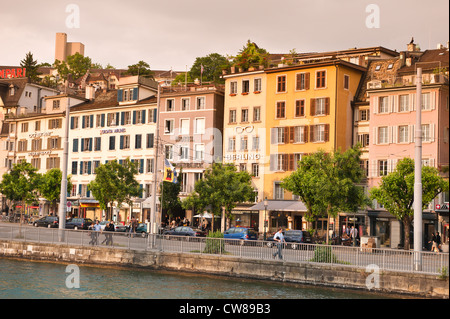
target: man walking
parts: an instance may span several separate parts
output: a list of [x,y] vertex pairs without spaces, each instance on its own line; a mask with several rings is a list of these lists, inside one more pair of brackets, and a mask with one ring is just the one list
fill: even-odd
[[273,255],[274,260],[277,254],[278,256],[279,257],[277,258],[282,259],[282,251],[283,243],[285,243],[285,241],[284,236],[282,232],[282,228],[279,228],[277,233],[273,236],[274,241],[277,241],[277,250]]

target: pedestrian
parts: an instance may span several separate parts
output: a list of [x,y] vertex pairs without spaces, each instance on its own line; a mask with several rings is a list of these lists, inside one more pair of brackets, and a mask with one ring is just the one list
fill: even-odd
[[356,242],[358,234],[358,230],[353,225],[350,232],[350,234],[353,242],[353,246],[356,246]]
[[98,238],[101,231],[101,225],[100,225],[98,220],[96,220],[96,222],[94,226],[93,227],[93,243],[94,245],[98,245]]
[[439,252],[437,245],[437,241],[436,237],[434,233],[432,233],[432,236],[430,242],[429,240],[429,244],[431,241],[432,245],[431,251],[434,252]]
[[277,255],[278,255],[278,259],[282,259],[282,251],[283,243],[285,243],[284,234],[283,236],[282,228],[279,228],[277,233],[275,234],[273,238],[277,243],[277,250],[273,255],[274,260]]
[[436,241],[437,251],[439,254],[441,247],[441,238],[439,232],[436,232]]
[[115,229],[113,222],[108,222],[105,227],[105,239],[102,243],[102,244],[104,243],[107,245],[113,245],[113,237],[112,239],[113,234],[109,232],[116,230]]

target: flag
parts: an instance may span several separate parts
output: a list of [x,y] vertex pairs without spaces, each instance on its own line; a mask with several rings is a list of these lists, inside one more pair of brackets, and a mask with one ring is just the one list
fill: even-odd
[[204,68],[202,64],[201,65],[201,74],[203,74],[204,70]]
[[166,159],[164,161],[164,176],[163,181],[175,183],[177,182],[177,175],[175,170],[171,163]]

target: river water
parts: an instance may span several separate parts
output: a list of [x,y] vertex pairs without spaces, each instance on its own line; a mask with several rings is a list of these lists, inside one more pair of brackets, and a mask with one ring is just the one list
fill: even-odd
[[0,258],[0,299],[61,299],[65,298],[78,299],[121,299],[125,298],[140,299],[270,299],[345,299],[397,298],[390,295],[383,295],[345,289],[336,289],[294,284],[270,282],[255,280],[243,280],[234,278],[149,270],[142,270],[78,265],[79,273],[79,288],[68,288],[65,281],[73,272],[66,270],[67,264],[61,264]]

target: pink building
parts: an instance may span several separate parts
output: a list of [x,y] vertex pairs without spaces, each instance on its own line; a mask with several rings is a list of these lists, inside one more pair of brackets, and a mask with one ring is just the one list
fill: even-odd
[[[370,111],[369,132],[370,136],[368,166],[368,184],[370,188],[378,185],[382,177],[388,174],[394,170],[398,161],[406,157],[414,158],[415,146],[414,139],[417,107],[416,102],[416,79],[417,67],[421,67],[423,75],[421,100],[422,116],[422,165],[430,166],[438,168],[449,165],[449,93],[448,74],[449,56],[448,47],[424,52],[414,51],[401,53],[398,59],[373,61],[369,67],[369,73],[372,77],[367,83],[366,97],[370,102]],[[428,231],[447,231],[446,239],[448,237],[448,216],[436,224],[435,205],[441,203],[448,202],[448,194],[442,194],[431,203],[428,210],[424,212],[425,242],[427,242]],[[382,212],[383,208],[375,203],[374,211],[368,215],[373,218],[373,233],[393,227],[397,228],[401,225],[391,225]],[[400,242],[402,238],[390,236],[392,229],[383,234],[385,240],[393,247]],[[377,72],[384,75],[377,78]]]

